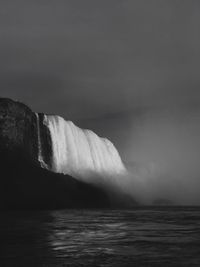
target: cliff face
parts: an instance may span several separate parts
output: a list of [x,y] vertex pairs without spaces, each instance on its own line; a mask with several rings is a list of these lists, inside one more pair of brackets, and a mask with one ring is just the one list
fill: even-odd
[[79,181],[68,175],[57,174],[41,168],[38,158],[39,149],[38,146],[38,125],[40,125],[40,133],[41,145],[43,153],[43,158],[46,164],[50,166],[51,158],[51,149],[50,136],[47,127],[42,123],[44,114],[38,114],[38,122],[36,115],[24,104],[7,99],[0,99],[0,176],[0,209],[47,208],[64,208],[97,207],[110,207],[110,202],[106,194],[100,189],[88,184]]
[[36,139],[37,141],[36,120],[34,114],[28,107],[21,103],[15,102],[9,99],[0,99],[0,147],[1,151],[4,150],[10,153],[15,154],[27,155],[30,159],[35,160],[37,159],[37,144]]
[[[125,169],[120,157],[114,146],[106,139],[102,139],[89,130],[83,130],[68,122],[63,119],[59,119],[59,122],[54,123],[55,116],[49,116],[32,112],[30,108],[23,104],[9,99],[0,98],[0,205],[0,209],[60,208],[102,208],[131,206],[135,203],[133,199],[123,193],[119,194],[121,174]],[[54,125],[53,131],[49,124]]]
[[46,162],[50,165],[51,159],[51,145],[50,134],[47,127],[42,123],[44,115],[42,114],[36,114],[28,107],[22,103],[13,101],[9,99],[0,98],[0,150],[3,151],[8,152],[15,157],[15,154],[19,155],[24,156],[36,164],[38,163],[38,126],[40,129],[40,135],[41,145],[43,149],[43,157]]

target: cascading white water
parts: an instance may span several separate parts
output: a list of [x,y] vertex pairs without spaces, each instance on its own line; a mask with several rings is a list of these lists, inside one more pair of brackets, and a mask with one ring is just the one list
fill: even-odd
[[95,133],[89,130],[85,130],[81,129],[75,125],[70,121],[65,121],[62,117],[56,116],[50,116],[44,115],[44,123],[48,128],[51,134],[53,155],[52,158],[52,171],[60,173],[69,174],[75,177],[79,178],[83,178],[85,180],[89,180],[96,175],[103,177],[110,176],[118,176],[124,174],[125,168],[119,155],[119,154],[113,144],[107,139],[98,137]]
[[41,143],[40,128],[39,117],[38,113],[35,113],[36,117],[37,127],[37,134],[38,148],[38,161],[41,163],[43,161],[42,156],[42,150]]
[[41,167],[45,168],[49,168],[48,167],[44,161],[43,159],[42,148],[41,141],[40,126],[39,117],[38,113],[35,113],[36,117],[37,127],[37,133],[38,149],[38,160],[41,166]]

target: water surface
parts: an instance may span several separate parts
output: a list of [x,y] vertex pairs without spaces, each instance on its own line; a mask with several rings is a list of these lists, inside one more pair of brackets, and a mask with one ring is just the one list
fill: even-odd
[[49,266],[121,266],[200,266],[200,208],[191,207],[155,208],[144,208],[146,207],[132,210],[72,210],[20,212],[2,212],[0,224],[0,240],[1,244],[0,257],[0,266],[22,267],[35,266]]

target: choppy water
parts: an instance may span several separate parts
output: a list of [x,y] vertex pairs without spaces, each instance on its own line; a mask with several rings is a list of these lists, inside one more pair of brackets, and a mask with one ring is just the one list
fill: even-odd
[[98,210],[75,210],[20,212],[2,212],[0,223],[0,267],[9,266],[13,267],[46,266],[117,266],[200,266],[200,208],[188,207],[186,208],[138,208],[134,210]]

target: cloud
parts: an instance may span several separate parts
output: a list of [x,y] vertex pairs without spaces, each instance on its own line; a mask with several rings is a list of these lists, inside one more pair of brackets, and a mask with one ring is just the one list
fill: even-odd
[[200,54],[199,50],[200,38],[198,33],[200,20],[198,12],[200,4],[196,1],[189,2],[169,1],[165,2],[153,1],[109,1],[94,2],[90,0],[84,1],[84,6],[81,0],[73,1],[48,1],[48,4],[21,0],[16,3],[4,1],[1,3],[0,18],[1,22],[0,27],[1,40],[0,49],[1,60],[0,65],[0,91],[1,95],[20,99],[26,102],[36,110],[58,114],[75,119],[104,116],[109,113],[115,113],[147,107],[177,104],[187,104],[199,103],[199,71]]

